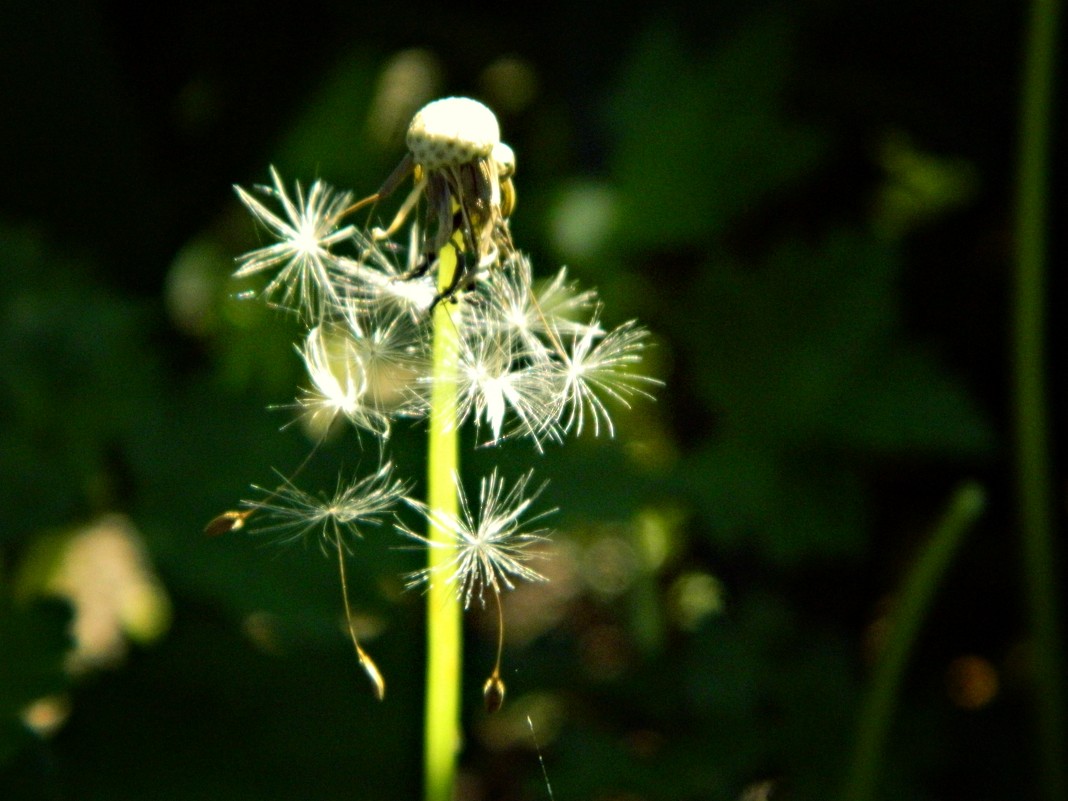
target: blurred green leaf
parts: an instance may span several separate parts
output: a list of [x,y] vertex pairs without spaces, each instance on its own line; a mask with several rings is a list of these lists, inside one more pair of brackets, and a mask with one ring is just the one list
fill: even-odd
[[154,328],[144,307],[117,297],[89,280],[85,267],[47,249],[37,235],[0,226],[0,407],[6,411],[8,440],[0,455],[0,473],[8,477],[0,486],[0,499],[11,517],[0,535],[0,541],[17,537],[32,529],[67,521],[74,510],[111,503],[121,488],[113,485],[115,461],[124,445],[152,424],[160,393],[157,357],[148,346]]
[[71,612],[66,604],[56,601],[39,602],[26,606],[16,605],[0,587],[0,765],[31,740],[32,735],[20,720],[20,714],[33,701],[59,692],[67,687],[68,681],[63,665],[63,659],[71,644],[69,631]]
[[993,448],[992,428],[964,388],[920,348],[904,338],[897,317],[896,281],[900,264],[889,247],[872,236],[842,231],[834,234],[818,249],[791,243],[776,249],[763,266],[746,269],[736,265],[713,266],[704,273],[694,301],[670,321],[692,369],[695,386],[718,416],[717,434],[688,461],[685,472],[717,539],[734,547],[755,547],[777,561],[795,563],[807,556],[858,554],[865,541],[863,460],[881,456],[915,457],[923,453],[956,458],[983,456]]
[[844,462],[819,451],[790,451],[779,453],[768,447],[725,441],[707,446],[685,462],[684,474],[713,540],[733,550],[755,551],[775,563],[797,565],[807,559],[858,555],[866,541],[866,490],[860,476]]
[[996,440],[990,421],[961,381],[943,368],[928,354],[919,348],[888,346],[882,360],[875,351],[868,364],[857,370],[851,387],[828,412],[820,427],[829,441],[856,451],[913,457],[923,454],[955,458],[971,458],[989,455],[995,446]]
[[872,236],[842,231],[831,235],[819,249],[791,243],[777,249],[763,266],[748,269],[728,264],[707,269],[694,296],[698,299],[671,320],[680,341],[686,343],[697,388],[722,416],[724,429],[758,440],[788,444],[817,443],[864,451],[982,455],[994,445],[990,426],[965,389],[920,348],[901,335],[896,284],[901,264],[890,249]]
[[794,32],[785,16],[770,13],[748,21],[709,56],[694,56],[673,28],[663,25],[650,28],[629,60],[610,108],[610,129],[619,133],[610,168],[621,200],[616,245],[621,248],[661,248],[703,242],[721,234],[730,221],[808,172],[824,158],[829,142],[823,131],[790,119],[784,111],[784,92],[791,68]]

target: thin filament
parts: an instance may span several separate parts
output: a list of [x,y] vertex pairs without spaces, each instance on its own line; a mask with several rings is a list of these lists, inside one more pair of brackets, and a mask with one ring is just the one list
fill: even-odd
[[325,432],[288,478],[283,479],[281,483],[258,504],[243,510],[229,510],[219,515],[207,524],[204,530],[206,534],[217,536],[241,529],[250,517],[265,504],[278,497],[281,491],[290,484],[303,470],[317,452],[325,439]]
[[354,621],[349,599],[344,558],[344,550],[341,543],[340,536],[335,536],[335,543],[337,547],[339,571],[344,606],[349,633],[361,665],[374,686],[376,698],[381,701],[384,697],[385,691],[385,682],[375,663],[360,645],[356,634]]
[[377,192],[354,203],[339,213],[334,220],[335,223],[354,213],[369,204],[377,202],[381,197],[381,193]]
[[496,602],[498,615],[498,643],[496,660],[492,674],[483,685],[483,698],[486,711],[492,714],[500,710],[505,698],[506,687],[500,676],[500,669],[503,647],[503,635],[504,625],[502,605],[498,588],[494,584],[494,594]]
[[531,737],[536,751],[550,801],[554,801],[554,796],[549,779],[542,753],[535,734],[534,725],[529,714],[526,719],[531,733]]
[[497,648],[495,665],[491,675],[491,680],[494,679],[500,680],[500,670],[502,658],[504,631],[504,626],[503,607],[499,589],[495,587],[494,594],[496,605],[498,621],[498,629]]

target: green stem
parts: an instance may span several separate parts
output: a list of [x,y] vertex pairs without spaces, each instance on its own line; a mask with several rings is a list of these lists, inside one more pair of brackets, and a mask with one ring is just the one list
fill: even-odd
[[1059,633],[1049,443],[1050,430],[1046,405],[1045,366],[1045,270],[1048,220],[1050,112],[1054,102],[1055,49],[1059,10],[1056,0],[1036,0],[1032,3],[1027,38],[1020,115],[1018,162],[1014,331],[1014,380],[1017,463],[1016,474],[1022,542],[1023,579],[1030,621],[1041,768],[1042,797],[1050,801],[1066,797],[1064,699],[1062,677],[1064,668]]
[[[457,759],[460,741],[460,708],[462,649],[462,607],[454,588],[433,574],[427,598],[427,648],[424,745],[424,801],[453,801]],[[457,518],[459,463],[457,412],[457,371],[459,347],[457,323],[453,316],[454,303],[444,301],[437,304],[434,311],[433,374],[428,446],[428,505],[435,518]],[[430,541],[441,545],[429,548],[429,568],[433,570],[453,558],[452,539],[447,531],[431,522],[428,535]],[[439,292],[449,286],[456,264],[456,248],[449,243],[439,253],[438,282]]]
[[984,505],[984,493],[977,484],[968,482],[957,490],[932,537],[918,557],[901,589],[889,621],[887,641],[876,665],[871,685],[862,708],[852,763],[843,797],[844,801],[868,801],[874,797],[880,760],[893,716],[894,707],[910,652],[940,580],[970,525],[977,519]]

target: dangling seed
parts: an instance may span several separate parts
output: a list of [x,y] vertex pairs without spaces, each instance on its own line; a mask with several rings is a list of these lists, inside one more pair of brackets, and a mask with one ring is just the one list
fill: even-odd
[[209,536],[220,536],[235,531],[239,530],[243,527],[246,520],[253,510],[238,511],[230,510],[219,515],[210,521],[204,528],[204,533]]
[[339,572],[344,608],[348,630],[358,658],[362,667],[373,685],[376,699],[382,702],[385,694],[385,681],[376,664],[361,646],[357,637],[356,630],[348,595],[347,582],[344,559],[344,552],[340,539],[336,539],[335,543],[337,547]]
[[385,681],[373,660],[362,649],[357,648],[358,657],[361,665],[367,675],[373,684],[375,696],[378,701],[383,701],[385,694]]
[[486,711],[491,714],[495,713],[501,709],[505,698],[506,688],[504,683],[500,676],[495,673],[485,683],[483,689],[484,703]]

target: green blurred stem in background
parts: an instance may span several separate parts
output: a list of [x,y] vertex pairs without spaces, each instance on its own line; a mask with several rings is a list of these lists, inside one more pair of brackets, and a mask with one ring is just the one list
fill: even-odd
[[1023,578],[1029,614],[1041,767],[1041,798],[1051,801],[1067,798],[1065,768],[1067,757],[1064,719],[1063,662],[1057,606],[1056,565],[1049,446],[1050,429],[1046,404],[1045,363],[1045,310],[1051,107],[1054,101],[1055,54],[1059,12],[1057,0],[1033,0],[1027,34],[1020,117],[1016,211],[1016,263],[1014,323],[1014,374],[1017,494],[1022,538]]
[[876,665],[871,685],[862,707],[855,748],[842,801],[869,801],[874,798],[881,758],[893,716],[896,700],[910,652],[939,583],[958,548],[966,532],[981,514],[985,501],[983,489],[970,481],[961,486],[954,494],[944,515],[924,549],[918,556],[896,598],[896,604],[889,620],[886,642]]
[[[460,736],[460,698],[462,683],[462,606],[454,587],[437,573],[431,573],[427,601],[427,651],[424,726],[424,796],[427,801],[452,801]],[[458,365],[459,343],[457,323],[453,316],[454,304],[446,300],[437,304],[434,311],[433,372],[428,447],[428,473],[429,539],[440,546],[428,548],[428,567],[432,570],[447,563],[453,556],[453,538],[432,520],[457,518],[459,467],[456,372]],[[457,248],[462,246],[458,237],[441,249],[438,262],[438,290],[442,293],[449,287],[457,264]]]

